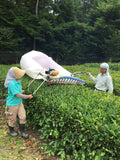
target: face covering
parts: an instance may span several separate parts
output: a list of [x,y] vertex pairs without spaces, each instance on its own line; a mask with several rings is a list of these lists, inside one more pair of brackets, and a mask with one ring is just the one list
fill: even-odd
[[4,86],[7,88],[10,82],[13,81],[17,80],[15,77],[15,75],[12,69],[13,68],[10,68],[7,74],[5,81]]
[[109,65],[107,63],[103,63],[99,66],[108,70],[106,72],[106,73],[104,74],[109,75]]

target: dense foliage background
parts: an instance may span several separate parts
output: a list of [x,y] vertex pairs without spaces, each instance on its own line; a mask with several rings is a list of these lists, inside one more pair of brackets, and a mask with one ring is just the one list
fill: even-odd
[[13,63],[18,62],[21,55],[33,49],[43,52],[50,56],[60,64],[77,64],[87,62],[118,61],[120,60],[120,0],[33,0],[1,0],[0,3],[0,63]]

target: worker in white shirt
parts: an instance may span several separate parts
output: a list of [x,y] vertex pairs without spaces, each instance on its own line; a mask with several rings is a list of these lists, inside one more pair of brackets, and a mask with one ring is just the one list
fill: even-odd
[[92,80],[96,85],[95,86],[95,90],[104,91],[108,90],[109,93],[113,93],[113,85],[111,76],[109,74],[109,65],[106,63],[102,63],[100,66],[100,74],[98,74],[98,76],[96,78],[91,75],[92,74],[88,72],[87,74],[90,76],[90,80]]

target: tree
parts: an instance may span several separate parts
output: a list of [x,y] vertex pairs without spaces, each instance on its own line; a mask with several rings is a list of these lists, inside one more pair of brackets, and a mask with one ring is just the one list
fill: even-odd
[[[118,55],[119,51],[119,48],[118,46],[115,50],[116,42],[118,45],[117,40],[119,40],[119,34],[115,34],[118,33],[119,33],[119,29],[120,21],[119,16],[120,18],[120,5],[119,1],[116,0],[113,6],[113,0],[110,1],[110,0],[106,2],[101,2],[96,9],[90,11],[88,17],[89,26],[92,26],[93,28],[93,32],[91,33],[94,37],[94,39],[96,43],[97,49],[99,49],[99,52],[96,52],[97,56],[101,55],[101,58],[102,56],[105,61],[105,59],[107,60],[111,59],[113,56],[113,54],[115,58],[116,52]],[[112,41],[112,36],[114,37],[113,39]],[[111,48],[111,52],[110,49],[110,47]],[[116,50],[117,48],[118,50]],[[110,46],[111,44],[111,47]]]
[[34,49],[42,51],[51,56],[59,62],[61,63],[68,64],[87,62],[93,62],[106,60],[111,59],[115,61],[118,56],[120,52],[119,49],[120,13],[120,4],[119,0],[61,0],[35,0],[37,1],[29,0],[5,0],[0,2],[0,20],[1,24],[0,29],[0,51],[2,50],[7,51],[10,55],[13,51],[21,54]]

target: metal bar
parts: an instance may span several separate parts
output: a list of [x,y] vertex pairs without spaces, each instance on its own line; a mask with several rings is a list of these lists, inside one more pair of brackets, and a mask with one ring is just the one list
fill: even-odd
[[80,75],[87,75],[87,72],[75,72],[71,75],[75,77],[76,77]]
[[33,83],[34,79],[35,81],[36,79],[40,74],[39,72],[36,76],[28,85],[24,90],[27,90],[29,86]]
[[39,86],[33,93],[32,95],[34,95],[45,82],[47,80],[45,79]]

